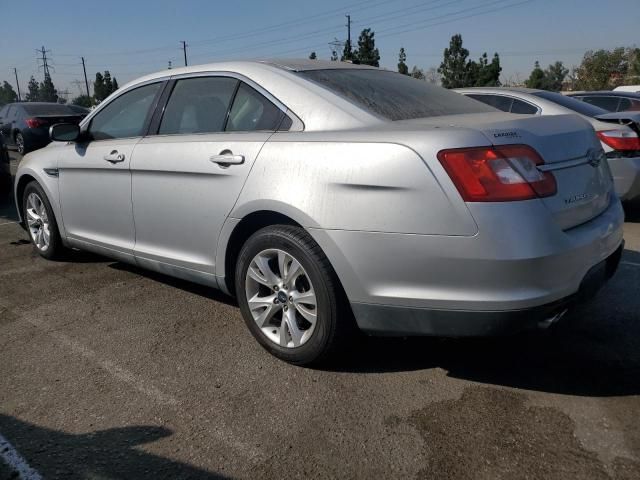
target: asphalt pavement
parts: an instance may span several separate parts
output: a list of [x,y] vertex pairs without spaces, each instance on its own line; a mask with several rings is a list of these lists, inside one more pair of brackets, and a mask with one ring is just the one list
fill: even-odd
[[[327,369],[298,368],[279,361],[262,350],[245,327],[235,301],[215,291],[78,251],[65,261],[51,262],[38,257],[16,220],[8,191],[0,204],[0,450],[10,448],[31,470],[31,478],[170,478],[474,478],[640,479],[640,205],[627,208],[626,247],[618,274],[586,308],[551,331],[502,338],[457,340],[430,338],[395,339],[365,338],[358,340],[340,362]],[[17,477],[17,473],[0,461],[0,479]]]

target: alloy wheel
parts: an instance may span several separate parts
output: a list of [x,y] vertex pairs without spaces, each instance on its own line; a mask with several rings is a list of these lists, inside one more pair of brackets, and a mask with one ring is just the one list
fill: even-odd
[[23,156],[25,151],[24,139],[22,135],[23,134],[18,133],[15,138],[15,141],[18,153]]
[[305,344],[311,338],[316,326],[318,313],[315,290],[307,273],[298,260],[285,251],[277,249],[268,249],[260,252],[250,261],[245,280],[245,293],[249,309],[254,320],[265,336],[273,343],[286,348],[295,348]]
[[44,202],[37,193],[32,192],[28,195],[26,205],[26,219],[30,234],[34,244],[40,251],[45,252],[49,248],[50,242],[50,224]]

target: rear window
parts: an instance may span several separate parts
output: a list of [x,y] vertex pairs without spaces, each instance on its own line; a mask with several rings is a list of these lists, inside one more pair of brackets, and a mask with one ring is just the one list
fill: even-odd
[[60,104],[32,105],[24,104],[22,106],[28,115],[32,115],[36,116],[41,115],[74,115],[77,113],[68,106]]
[[338,69],[314,70],[298,72],[299,75],[320,85],[349,100],[368,111],[393,121],[429,117],[458,114],[496,112],[493,108],[454,92],[402,74],[381,70],[357,69]]
[[545,91],[533,93],[534,95],[545,99],[581,114],[592,118],[598,115],[609,113],[608,111],[598,107],[558,93]]

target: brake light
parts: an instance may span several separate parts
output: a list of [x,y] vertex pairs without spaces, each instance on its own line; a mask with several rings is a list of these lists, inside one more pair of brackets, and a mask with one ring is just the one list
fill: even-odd
[[604,143],[613,149],[619,151],[629,151],[640,150],[640,138],[634,131],[620,130],[609,130],[605,131],[601,131],[597,132],[599,139]]
[[503,146],[469,148],[446,150],[439,152],[437,156],[465,201],[470,202],[495,202],[524,200],[555,195],[557,188],[553,173],[539,171],[537,167],[545,162],[533,148],[523,145],[508,145]]
[[29,128],[37,128],[46,124],[41,120],[37,118],[29,118],[25,120],[26,123]]

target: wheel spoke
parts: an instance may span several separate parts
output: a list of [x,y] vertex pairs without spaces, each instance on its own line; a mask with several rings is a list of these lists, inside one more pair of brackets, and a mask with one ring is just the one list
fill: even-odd
[[38,247],[41,247],[42,243],[43,228],[39,228],[36,235],[36,240],[35,242]]
[[312,305],[317,306],[315,292],[312,290],[310,290],[306,292],[302,292],[294,291],[290,293],[293,299],[294,304],[301,304]]
[[34,209],[28,207],[26,211],[28,224],[31,225],[35,223],[40,218],[37,214]]
[[304,272],[301,266],[298,261],[292,258],[291,262],[284,277],[284,282],[288,285],[292,285],[298,276]]
[[283,347],[288,347],[287,323],[285,320],[284,315],[279,329],[279,345]]
[[259,255],[253,260],[268,283],[269,281],[271,286],[278,285],[281,279],[274,273],[269,265],[269,259],[263,255]]
[[310,309],[301,304],[295,304],[295,308],[302,316],[304,318],[310,323],[313,325],[315,325],[317,318],[317,314],[315,309]]
[[294,347],[301,346],[303,333],[299,328],[295,316],[295,309],[290,309],[283,315],[283,323],[287,322],[286,323],[292,342]]
[[47,226],[43,226],[42,230],[43,232],[44,245],[49,245],[50,237],[50,233],[48,228],[45,227]]
[[275,314],[282,309],[281,304],[275,304],[274,301],[277,295],[272,295],[265,297],[259,297],[257,293],[252,299],[248,300],[248,304],[250,309],[254,315],[254,319],[260,328],[265,327]]

